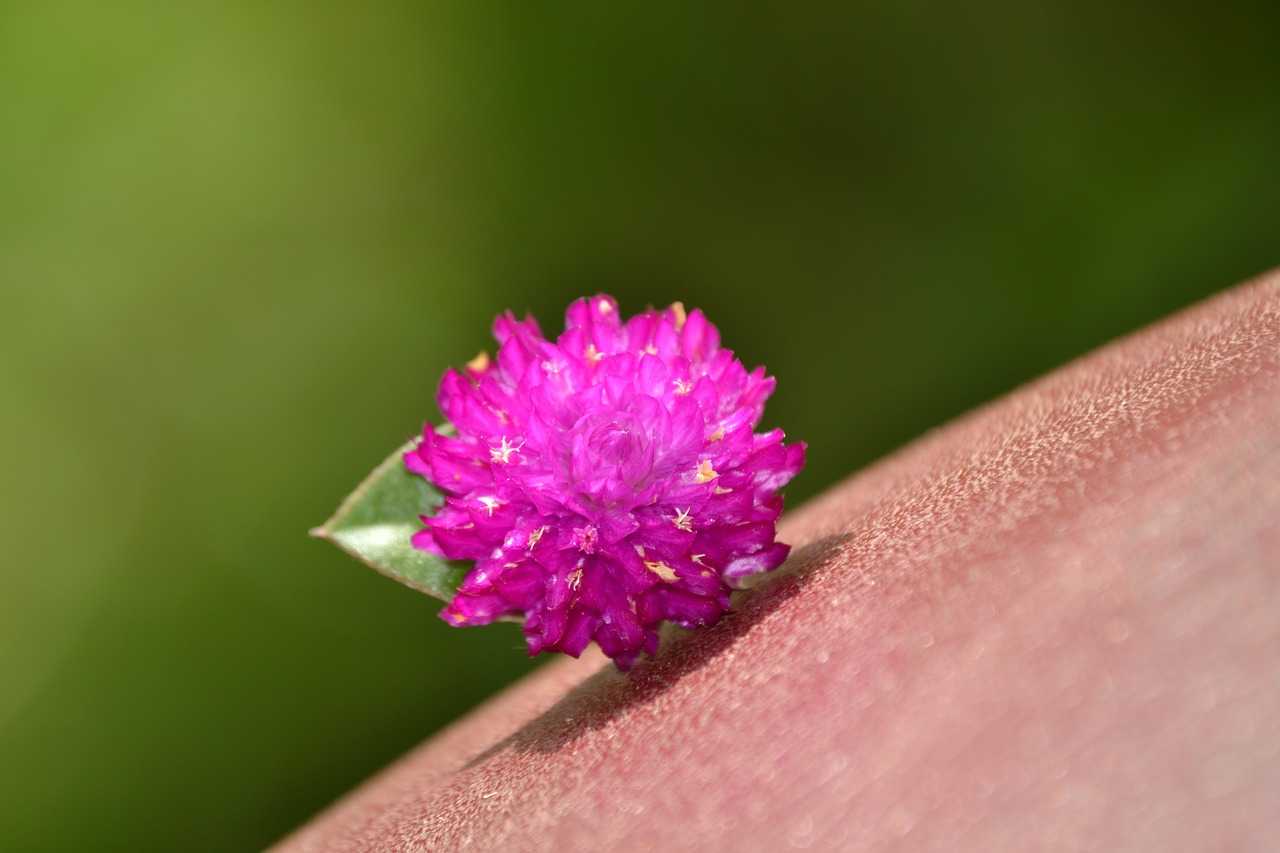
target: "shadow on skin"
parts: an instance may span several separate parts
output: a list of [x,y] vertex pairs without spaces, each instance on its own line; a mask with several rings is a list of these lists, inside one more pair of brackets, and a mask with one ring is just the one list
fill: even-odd
[[467,763],[464,769],[470,769],[507,750],[558,752],[589,731],[595,730],[659,697],[691,673],[705,667],[727,652],[752,628],[800,592],[813,576],[836,560],[852,537],[847,534],[830,535],[793,551],[786,563],[757,585],[734,594],[734,608],[713,627],[693,632],[667,626],[659,654],[654,658],[642,658],[629,673],[622,673],[609,663],[573,689],[544,714]]

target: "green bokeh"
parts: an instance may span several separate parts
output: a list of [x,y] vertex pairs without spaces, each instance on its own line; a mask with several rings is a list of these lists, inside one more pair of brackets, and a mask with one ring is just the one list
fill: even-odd
[[307,534],[381,458],[436,413],[430,397],[441,370],[487,346],[490,317],[504,307],[532,311],[552,330],[571,297],[606,290],[629,311],[678,299],[705,309],[746,362],[767,365],[780,381],[767,421],[810,443],[810,466],[788,493],[794,504],[931,427],[1109,339],[1280,262],[1280,22],[1275,4],[764,4],[696,10],[685,4],[0,2],[0,727],[0,849],[232,850],[262,848],[385,763],[529,668],[515,625],[452,631],[436,618],[438,603],[389,581]]

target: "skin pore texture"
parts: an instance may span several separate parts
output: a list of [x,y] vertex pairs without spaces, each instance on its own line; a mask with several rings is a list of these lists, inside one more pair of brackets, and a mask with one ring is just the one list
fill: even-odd
[[279,844],[278,851],[792,849],[1276,849],[1280,841],[1280,592],[1280,273],[1272,273],[1098,351],[910,445],[783,517],[778,538],[795,546],[787,564],[735,598],[733,611],[711,630],[668,633],[659,654],[623,675],[595,653],[551,663],[430,740]]

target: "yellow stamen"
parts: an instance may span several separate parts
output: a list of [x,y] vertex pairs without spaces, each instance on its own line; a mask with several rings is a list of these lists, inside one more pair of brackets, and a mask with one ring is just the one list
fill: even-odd
[[522,447],[524,442],[522,441],[518,444],[512,445],[507,437],[503,435],[499,448],[490,448],[491,458],[492,462],[496,463],[509,464],[511,453],[518,452]]
[[691,523],[691,508],[685,509],[677,509],[677,515],[674,517],[669,517],[673,522],[677,529],[687,532],[692,532]]
[[480,351],[473,359],[467,362],[466,366],[470,371],[481,373],[487,370],[491,363],[489,355],[486,351]]
[[677,578],[675,571],[669,566],[661,562],[645,561],[646,567],[657,575],[663,580],[669,583],[675,582]]
[[718,474],[713,468],[710,460],[703,460],[699,465],[695,473],[694,480],[700,484],[704,484],[716,478]]

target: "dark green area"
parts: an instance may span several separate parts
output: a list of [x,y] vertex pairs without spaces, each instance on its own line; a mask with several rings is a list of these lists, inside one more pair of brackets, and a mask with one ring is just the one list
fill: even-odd
[[7,850],[223,850],[260,848],[530,667],[517,625],[451,630],[435,617],[440,605],[306,535],[385,454],[437,416],[431,397],[441,371],[491,347],[486,327],[500,309],[532,310],[552,332],[571,298],[606,290],[629,312],[675,300],[704,309],[748,365],[766,364],[779,381],[767,421],[810,443],[809,467],[788,491],[794,504],[930,428],[1112,338],[1280,262],[1280,5],[1257,3],[718,4],[372,3],[97,3],[48,0],[0,4],[0,744],[0,848]]

